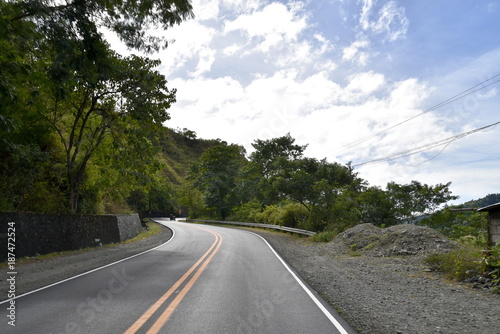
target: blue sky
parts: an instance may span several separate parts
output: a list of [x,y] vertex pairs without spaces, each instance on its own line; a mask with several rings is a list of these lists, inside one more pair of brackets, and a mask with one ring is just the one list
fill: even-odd
[[[425,113],[428,109],[500,73],[500,0],[429,0],[407,1],[363,0],[272,1],[254,0],[194,0],[193,5],[196,18],[185,22],[165,33],[173,41],[166,50],[152,57],[162,59],[160,71],[165,74],[171,86],[178,89],[177,102],[171,109],[171,120],[164,125],[173,128],[187,128],[195,131],[200,138],[219,138],[228,142],[244,145],[250,153],[254,139],[269,139],[290,133],[300,144],[309,144],[305,155],[334,162],[361,164],[432,143],[500,121],[500,81],[500,76],[479,86],[484,88],[452,103]],[[415,180],[430,184],[452,182],[452,192],[460,197],[460,202],[500,192],[500,124],[444,145],[399,159],[357,166],[356,171],[372,185],[384,186],[390,181],[405,183]],[[358,145],[351,146],[356,141],[422,113],[415,118]],[[115,48],[126,52],[118,43]]]

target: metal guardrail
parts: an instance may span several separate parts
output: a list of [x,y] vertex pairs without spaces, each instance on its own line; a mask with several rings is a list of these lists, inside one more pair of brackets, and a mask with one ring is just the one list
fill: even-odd
[[223,224],[241,226],[254,227],[258,227],[268,229],[278,230],[309,236],[316,235],[316,232],[300,229],[283,226],[267,224],[254,223],[240,222],[228,221],[206,220],[190,219],[186,219],[187,222],[201,222],[206,223]]

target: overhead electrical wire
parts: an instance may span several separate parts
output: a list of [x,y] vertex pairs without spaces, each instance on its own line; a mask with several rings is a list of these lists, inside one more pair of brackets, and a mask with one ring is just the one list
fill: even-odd
[[352,165],[353,167],[357,167],[365,165],[378,163],[387,161],[391,161],[416,154],[421,153],[442,145],[446,145],[436,156],[440,154],[446,147],[454,141],[462,138],[472,134],[500,124],[500,121],[466,132],[444,139],[431,143],[427,144],[408,150],[392,154],[388,156]]
[[385,129],[340,147],[339,146],[340,151],[338,151],[334,154],[339,154],[349,149],[359,145],[371,139],[379,136],[389,131],[420,116],[430,112],[451,103],[456,101],[476,92],[486,88],[500,81],[500,79],[483,86],[477,89],[474,89],[477,87],[500,76],[500,73],[495,75],[456,95],[432,107],[427,109],[420,113],[405,120],[391,126]]

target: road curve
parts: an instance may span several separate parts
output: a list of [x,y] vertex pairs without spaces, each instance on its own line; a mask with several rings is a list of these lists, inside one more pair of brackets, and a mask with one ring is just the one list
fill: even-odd
[[[78,333],[112,334],[159,333],[215,334],[256,333],[315,333],[356,333],[318,295],[310,290],[260,236],[246,231],[222,227],[157,220],[173,230],[174,234],[170,241],[148,252],[15,299],[16,313],[15,327],[9,325],[7,317],[3,316],[0,325],[0,333],[45,333],[49,334]],[[3,315],[10,304],[7,300],[0,305]]]

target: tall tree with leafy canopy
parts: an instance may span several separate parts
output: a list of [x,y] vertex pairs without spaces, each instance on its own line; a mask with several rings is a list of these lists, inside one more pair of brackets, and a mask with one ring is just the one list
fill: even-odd
[[[256,140],[253,147],[257,150],[250,155],[250,166],[253,166],[253,173],[249,173],[258,183],[257,197],[261,204],[265,206],[292,201],[301,204],[309,213],[309,218],[312,228],[316,230],[323,230],[329,221],[336,221],[340,217],[339,210],[336,210],[339,201],[346,202],[347,196],[341,197],[344,192],[349,191],[357,192],[363,181],[357,177],[350,165],[344,166],[337,163],[329,163],[326,159],[320,160],[304,157],[303,154],[307,146],[297,145],[294,138],[287,134],[286,136],[265,140]],[[260,175],[259,179],[255,178],[256,173]]]
[[[8,103],[15,103],[19,112],[26,111],[42,115],[45,121],[52,126],[64,147],[67,176],[69,204],[70,211],[77,211],[79,194],[89,160],[107,135],[112,134],[146,137],[144,131],[137,131],[165,121],[169,117],[166,111],[175,100],[175,90],[167,90],[165,78],[154,70],[160,62],[134,56],[123,59],[111,50],[103,35],[104,29],[114,31],[128,47],[147,52],[151,52],[167,46],[167,41],[163,38],[148,35],[148,28],[166,29],[193,16],[190,0],[160,0],[124,1],[120,0],[60,1],[26,0],[13,2],[5,1],[0,2],[0,29],[10,38],[2,38],[0,42],[7,53],[0,61],[10,64],[0,76],[0,93],[10,98]],[[0,119],[7,129],[11,119],[2,111]],[[31,73],[24,76],[25,81],[14,79],[18,74]],[[20,86],[25,87],[22,95],[18,93]]]
[[189,178],[195,180],[194,184],[203,194],[204,202],[208,208],[217,212],[221,219],[225,219],[231,211],[235,204],[236,197],[235,190],[240,169],[244,162],[244,150],[241,146],[235,145],[220,145],[211,148],[204,152],[200,159],[192,166]]
[[262,140],[258,139],[251,145],[254,147],[255,151],[251,153],[250,160],[258,169],[264,178],[268,178],[279,171],[281,168],[280,162],[285,161],[291,161],[296,160],[302,157],[307,145],[302,146],[295,144],[295,139],[290,136],[290,132],[286,135],[281,137],[273,138],[269,140]]
[[394,214],[394,203],[390,198],[388,193],[380,188],[375,186],[373,186],[365,189],[359,194],[357,198],[360,215],[360,223],[371,223],[377,226],[390,226],[399,223]]
[[[47,151],[53,147],[50,137],[51,130],[49,126],[40,120],[36,113],[26,108],[32,98],[32,91],[40,84],[34,84],[37,78],[44,74],[42,69],[33,66],[33,55],[28,51],[33,49],[41,36],[36,31],[36,26],[33,22],[19,21],[12,21],[12,17],[19,15],[20,11],[10,2],[0,1],[0,166],[0,211],[11,211],[22,209],[26,204],[26,197],[29,197],[30,190],[36,187],[46,166],[49,162]],[[52,188],[49,193],[53,194],[58,191]],[[52,183],[47,178],[45,182]],[[44,192],[38,191],[39,195]]]
[[283,198],[283,194],[277,185],[282,184],[283,173],[287,173],[291,168],[290,164],[302,158],[307,145],[304,146],[295,144],[295,139],[288,135],[267,140],[256,139],[252,145],[256,151],[251,153],[249,158],[251,163],[251,174],[261,176],[256,186],[259,201],[264,205],[276,204]]
[[40,103],[46,106],[43,115],[56,131],[64,149],[69,191],[69,206],[72,211],[77,211],[80,188],[84,180],[86,168],[90,159],[107,135],[131,137],[129,141],[147,140],[151,126],[160,125],[169,118],[167,110],[175,100],[175,89],[171,91],[167,90],[165,77],[154,69],[160,62],[134,56],[122,59],[115,55],[108,69],[107,76],[102,78],[101,82],[94,86],[83,84],[64,98],[57,98],[50,89]]
[[395,215],[397,219],[406,223],[413,223],[414,217],[432,213],[441,205],[451,200],[458,199],[458,196],[454,196],[449,188],[451,184],[451,182],[444,184],[438,184],[434,186],[423,184],[418,181],[413,180],[410,184],[401,185],[394,182],[389,182],[387,185],[387,192],[390,200],[393,202]]

